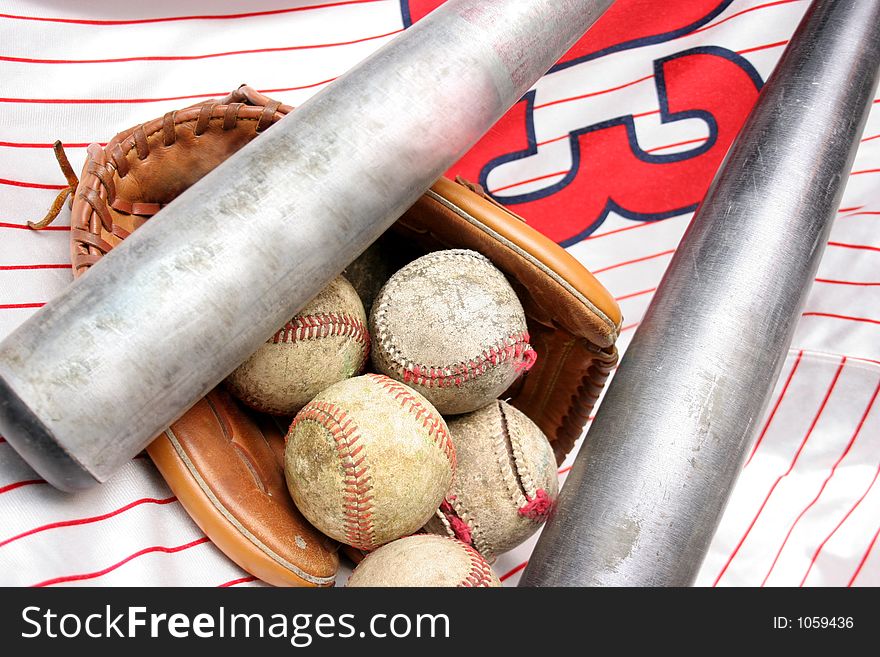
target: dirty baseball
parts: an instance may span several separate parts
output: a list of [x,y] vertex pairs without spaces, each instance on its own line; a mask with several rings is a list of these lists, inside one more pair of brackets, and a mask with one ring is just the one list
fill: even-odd
[[446,537],[428,534],[405,537],[385,545],[369,555],[357,566],[347,583],[347,587],[500,587],[500,582],[485,559],[471,547],[458,540]]
[[523,307],[504,275],[484,256],[472,250],[455,249],[434,252],[417,259],[394,274],[379,293],[371,312],[370,325],[373,338],[373,363],[379,371],[412,387],[426,397],[442,414],[456,414],[476,410],[500,396],[520,374],[531,367],[537,355],[530,344]]
[[226,383],[232,393],[254,409],[278,415],[293,415],[318,393],[332,384],[355,375],[361,371],[369,353],[369,339],[364,308],[355,290],[345,278],[340,276],[335,279],[228,377]]
[[519,545],[535,532],[548,516],[558,492],[558,480],[556,463],[552,448],[544,434],[526,415],[503,401],[497,401],[477,411],[451,419],[448,424],[456,449],[458,464],[455,479],[440,508],[426,526],[426,530],[455,537],[474,547],[491,563],[498,555]]
[[445,421],[427,400],[406,386],[383,375],[370,374],[336,383],[318,395],[298,413],[288,433],[285,454],[285,472],[289,490],[298,508],[309,521],[328,536],[363,550],[370,550],[421,528],[441,502],[452,481],[456,459]]

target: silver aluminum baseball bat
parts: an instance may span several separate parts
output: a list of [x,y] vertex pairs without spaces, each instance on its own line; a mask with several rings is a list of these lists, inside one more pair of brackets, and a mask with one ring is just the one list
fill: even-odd
[[526,92],[598,18],[613,0],[451,0],[343,76],[193,186],[0,343],[0,431],[37,472],[58,488],[74,491],[104,480],[227,375],[371,243]]
[[798,318],[815,273],[857,149],[877,84],[880,61],[880,0],[818,0],[811,5],[719,171],[682,242],[614,378],[562,490],[555,516],[548,522],[522,578],[523,586],[602,585],[689,586],[696,576],[776,382]]

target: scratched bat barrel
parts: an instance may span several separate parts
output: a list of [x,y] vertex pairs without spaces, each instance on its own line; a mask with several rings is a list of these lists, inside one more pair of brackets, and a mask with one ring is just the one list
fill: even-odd
[[812,4],[717,175],[684,238],[612,382],[560,495],[557,511],[544,530],[520,584],[527,586],[582,585],[690,585],[696,576],[773,389],[830,230],[877,85],[880,56],[880,0],[819,0]]
[[370,244],[450,166],[584,33],[613,0],[451,0],[353,69],[190,188],[0,344],[0,432],[42,476],[59,488],[74,491],[104,480],[227,375]]

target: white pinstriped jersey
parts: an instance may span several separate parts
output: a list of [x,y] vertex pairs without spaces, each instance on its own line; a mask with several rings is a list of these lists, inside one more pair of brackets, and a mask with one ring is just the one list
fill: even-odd
[[[453,171],[480,181],[494,196],[571,250],[619,300],[625,317],[619,348],[624,352],[711,176],[806,9],[807,0],[679,0],[667,3],[621,0]],[[148,6],[102,0],[71,4],[4,0],[0,4],[0,333],[3,337],[70,282],[67,213],[48,231],[32,233],[23,224],[42,215],[63,182],[51,154],[52,141],[61,139],[77,171],[90,141],[108,141],[117,131],[184,105],[225,94],[243,81],[295,107],[436,5],[440,0],[358,0],[322,3],[318,0],[154,1]],[[838,217],[761,432],[742,473],[697,582],[703,585],[880,585],[880,484],[880,404],[880,153],[880,101],[876,99]],[[46,486],[0,439],[0,584],[123,584],[246,585],[256,583],[221,554],[192,523],[145,456],[135,459],[105,485],[72,497]],[[495,569],[508,585],[516,583],[535,539],[498,559]]]

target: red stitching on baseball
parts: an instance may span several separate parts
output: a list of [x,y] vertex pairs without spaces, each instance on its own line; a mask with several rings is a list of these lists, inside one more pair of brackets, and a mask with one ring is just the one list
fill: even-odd
[[525,496],[528,502],[518,509],[518,513],[522,516],[538,522],[543,522],[548,516],[553,506],[553,501],[545,490],[541,488],[536,490],[534,497]]
[[470,566],[469,574],[459,583],[458,587],[489,587],[492,582],[492,571],[488,564],[478,552],[474,548],[459,541],[456,541],[467,550]]
[[470,527],[456,512],[449,500],[455,498],[448,498],[443,500],[439,508],[440,511],[444,516],[449,524],[449,526],[455,537],[467,545],[473,545],[473,539]]
[[454,472],[456,465],[456,457],[454,447],[446,428],[445,423],[440,415],[420,402],[408,387],[384,375],[372,374],[365,375],[381,386],[392,395],[394,399],[398,401],[404,410],[414,414],[417,420],[421,421],[423,427],[427,430],[428,434],[444,453],[449,461]]
[[303,408],[293,421],[288,436],[302,421],[314,421],[328,431],[334,439],[344,474],[343,517],[343,527],[347,542],[354,547],[366,550],[370,550],[376,547],[372,515],[373,506],[372,485],[365,454],[356,460],[355,458],[363,448],[363,444],[358,443],[360,436],[357,426],[344,410],[331,403],[320,401],[312,401]]
[[529,333],[525,332],[511,335],[485,350],[478,358],[446,368],[421,366],[417,364],[406,365],[403,370],[403,382],[429,387],[440,387],[461,386],[467,381],[485,373],[491,367],[507,361],[514,361],[514,366],[517,371],[528,371],[535,363],[538,356],[529,342]]
[[285,324],[269,341],[274,344],[285,343],[321,338],[343,336],[352,338],[368,349],[370,340],[368,329],[361,320],[345,313],[321,313],[317,314],[297,316]]

